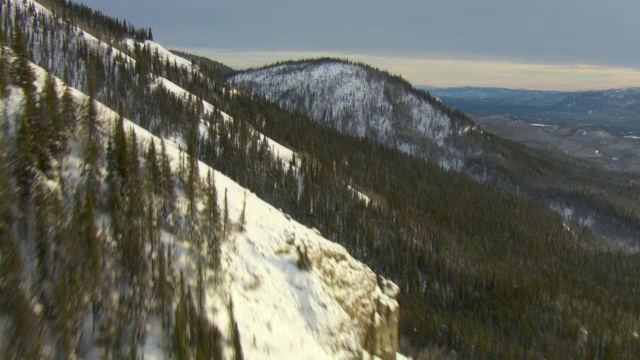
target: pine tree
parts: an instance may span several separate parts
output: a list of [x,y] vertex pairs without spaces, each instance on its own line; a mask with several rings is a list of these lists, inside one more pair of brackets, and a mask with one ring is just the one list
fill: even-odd
[[[123,180],[117,170],[116,159],[116,150],[112,135],[109,140],[107,147],[107,175],[106,180],[107,186],[105,195],[107,199],[106,203],[107,211],[110,216],[110,220],[112,236],[116,243],[120,244],[123,236],[125,224],[125,212],[124,214],[125,202],[123,184]],[[114,124],[114,134],[116,125]]]
[[229,308],[229,312],[231,317],[230,322],[231,326],[231,330],[232,342],[234,350],[234,360],[243,360],[244,358],[238,325],[235,319],[233,302],[234,301],[230,300]]
[[243,198],[243,202],[242,209],[240,215],[240,217],[238,221],[239,223],[238,225],[241,232],[245,230],[246,220],[246,190],[245,190]]
[[227,239],[226,238],[227,236],[227,232],[231,229],[229,229],[230,225],[229,213],[228,204],[228,189],[225,189],[224,206],[223,213],[224,211],[223,222],[223,238]]
[[143,275],[143,271],[145,267],[143,252],[145,239],[143,230],[145,215],[145,206],[144,199],[140,196],[143,192],[144,187],[143,178],[140,170],[139,153],[137,138],[135,133],[132,128],[129,134],[127,142],[130,144],[128,148],[127,159],[126,202],[126,223],[123,241],[123,249],[130,280],[132,280],[136,275],[139,280]]
[[12,68],[13,77],[18,85],[23,89],[25,96],[29,95],[35,98],[35,86],[33,83],[35,79],[35,76],[28,61],[29,57],[23,32],[16,22],[14,29],[14,35],[12,47],[16,57],[13,63]]
[[81,182],[77,189],[74,214],[74,223],[78,238],[84,251],[82,255],[88,270],[85,274],[86,289],[84,293],[89,294],[94,312],[94,329],[96,312],[102,300],[102,293],[101,289],[103,273],[102,264],[102,246],[96,223],[96,219],[98,215],[101,183],[102,138],[96,105],[92,95],[83,105],[81,123],[81,147],[83,163],[81,175]]
[[150,180],[148,183],[150,192],[159,198],[162,196],[162,191],[161,184],[162,186],[161,177],[162,173],[160,165],[158,163],[158,159],[155,145],[155,141],[151,140],[148,145],[145,159],[146,169],[147,175]]
[[122,104],[120,103],[118,107],[118,112],[115,124],[114,123],[113,139],[113,143],[115,172],[119,177],[123,187],[127,187],[128,170],[127,157],[128,151],[127,142],[127,138],[124,127],[124,119],[122,113]]
[[197,149],[198,145],[197,143],[198,139],[197,134],[197,125],[192,125],[189,130],[189,135],[187,141],[187,174],[186,193],[189,209],[189,215],[193,218],[196,214],[196,200],[199,182],[199,169]]
[[[159,210],[158,201],[162,196],[160,179],[161,175],[161,171],[158,162],[155,146],[155,141],[151,140],[148,145],[145,157],[145,179],[146,177],[145,186],[146,202],[148,207],[146,225],[148,234],[147,236],[151,245],[151,250],[150,254],[152,257],[159,235],[161,214]],[[155,262],[152,261],[152,267]]]
[[3,201],[0,201],[0,302],[3,308],[3,313],[8,315],[11,324],[5,328],[4,340],[6,344],[5,353],[8,358],[30,358],[37,359],[41,357],[42,337],[42,326],[39,318],[33,310],[30,297],[24,286],[23,269],[24,265],[22,257],[12,229],[14,221],[12,204],[13,193],[11,183],[4,162],[4,149],[0,140],[0,197]]
[[161,141],[161,158],[160,162],[161,174],[160,182],[161,180],[162,202],[162,212],[165,223],[170,222],[175,209],[176,196],[175,191],[175,182],[169,159],[164,141]]
[[75,127],[78,120],[76,104],[70,87],[69,86],[69,81],[68,68],[65,68],[65,86],[63,94],[60,101],[59,118],[60,124],[55,126],[56,128],[56,133],[59,137],[56,141],[59,153],[62,154],[66,152],[66,146],[67,140]]
[[213,172],[210,169],[207,174],[206,184],[205,205],[204,209],[205,215],[205,220],[204,225],[206,229],[205,234],[207,241],[207,252],[210,266],[216,271],[219,260],[220,246],[218,236],[220,226],[219,222],[220,212],[217,197],[217,191]]
[[57,131],[61,130],[58,113],[58,100],[55,80],[49,72],[45,81],[43,92],[39,100],[38,115],[35,119],[33,131],[34,135],[34,150],[38,169],[45,174],[49,173],[52,166],[53,158],[53,153],[57,154],[60,147],[56,145],[56,141],[59,137]]
[[24,206],[30,195],[32,185],[35,179],[36,173],[36,161],[34,148],[33,119],[35,116],[35,103],[32,98],[26,95],[22,113],[18,118],[16,135],[15,140],[15,173],[20,191],[20,200]]
[[93,203],[92,206],[97,204],[97,196],[99,195],[100,181],[101,174],[100,174],[102,151],[102,137],[95,100],[93,96],[89,96],[82,109],[81,126],[81,139],[83,166],[83,178],[85,185],[85,195]]
[[13,261],[19,259],[10,259],[8,256],[13,250],[4,246],[14,241],[14,236],[13,232],[14,218],[13,201],[14,195],[9,174],[5,166],[5,161],[4,140],[0,132],[0,197],[2,200],[0,203],[0,266],[2,266],[0,273],[0,288],[2,291],[0,294],[0,304],[6,301],[5,296],[9,295],[5,288],[10,273],[7,267],[9,260]]
[[0,55],[0,98],[4,99],[8,97],[10,93],[9,86],[8,70],[9,68],[6,51],[2,47],[0,50],[1,54]]

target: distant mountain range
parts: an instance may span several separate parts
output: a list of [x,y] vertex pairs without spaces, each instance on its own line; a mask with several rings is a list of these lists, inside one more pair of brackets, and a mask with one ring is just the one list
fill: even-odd
[[478,87],[435,88],[427,86],[421,88],[438,97],[448,104],[474,116],[487,115],[501,115],[516,118],[530,122],[551,125],[593,125],[605,128],[624,136],[640,136],[640,88],[630,88],[595,91],[564,92]]

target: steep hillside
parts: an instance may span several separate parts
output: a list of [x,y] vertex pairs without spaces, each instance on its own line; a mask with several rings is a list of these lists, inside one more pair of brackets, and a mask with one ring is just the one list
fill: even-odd
[[[240,87],[259,94],[292,110],[302,112],[321,124],[329,126],[343,133],[364,137],[434,162],[447,169],[459,170],[477,180],[493,184],[547,203],[552,209],[567,208],[572,211],[562,211],[568,221],[578,221],[587,224],[613,242],[634,248],[640,245],[640,212],[630,199],[639,199],[638,191],[627,184],[640,181],[635,174],[626,174],[613,179],[602,169],[592,169],[592,164],[572,158],[563,153],[551,154],[530,149],[513,142],[485,133],[459,112],[451,109],[436,98],[423,91],[415,89],[406,81],[367,66],[328,59],[319,59],[284,63],[241,72],[231,76],[230,81]],[[473,98],[483,99],[488,94],[498,99],[516,97],[525,102],[544,102],[558,94],[553,92],[493,91],[478,89],[464,89]]]
[[[190,154],[192,144],[177,137],[162,140],[101,103],[27,61],[20,27],[16,27],[11,49],[2,48],[1,66],[0,173],[2,203],[0,207],[0,290],[0,347],[8,358],[210,358],[265,358],[350,359],[375,356],[395,360],[398,338],[398,288],[352,258],[344,248],[323,238],[316,230],[306,228]],[[280,158],[267,152],[263,155],[278,163],[291,160],[291,152],[256,133],[251,136],[259,148],[276,150]],[[10,9],[17,18],[27,11],[26,23],[51,15],[36,3],[26,2]],[[166,79],[157,78],[151,86],[186,99],[192,95]],[[77,28],[74,35],[94,42],[90,46],[109,48]],[[155,45],[156,53],[176,62],[188,63]],[[200,118],[195,126],[206,134],[211,125]],[[209,104],[203,103],[205,118],[216,110]],[[218,112],[223,123],[234,122],[228,115]],[[90,89],[95,90],[93,80],[85,75]]]
[[259,93],[286,108],[303,112],[322,124],[335,128],[346,134],[368,138],[397,148],[408,153],[435,158],[445,164],[455,164],[456,152],[449,144],[450,139],[467,131],[473,125],[461,114],[453,111],[426,93],[414,89],[404,80],[365,66],[332,59],[313,60],[279,64],[256,70],[245,71],[234,75],[230,78],[233,83]]

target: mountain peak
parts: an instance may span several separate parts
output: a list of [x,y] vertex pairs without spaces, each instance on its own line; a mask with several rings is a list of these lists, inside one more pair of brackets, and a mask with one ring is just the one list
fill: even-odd
[[442,155],[450,150],[444,143],[468,130],[473,125],[464,115],[449,108],[436,98],[425,92],[414,88],[403,79],[365,65],[331,58],[322,58],[275,64],[262,68],[236,73],[229,78],[234,84],[258,93],[288,109],[301,111],[320,123],[334,128],[344,133],[360,137],[366,137],[384,144],[392,145],[408,153],[439,158],[445,163],[451,161],[451,155]]

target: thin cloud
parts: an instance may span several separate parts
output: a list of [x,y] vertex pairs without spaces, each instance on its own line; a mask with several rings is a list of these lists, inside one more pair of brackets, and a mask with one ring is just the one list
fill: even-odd
[[397,56],[328,51],[270,51],[194,48],[186,48],[182,50],[206,56],[226,64],[236,69],[243,69],[260,66],[284,60],[324,57],[328,56],[360,61],[402,76],[416,85],[449,86],[489,86],[546,90],[561,90],[568,91],[592,89],[605,89],[640,86],[640,71],[632,68],[601,66],[585,64],[550,64],[478,59],[449,59],[412,56]]

